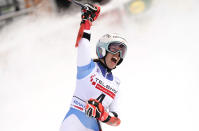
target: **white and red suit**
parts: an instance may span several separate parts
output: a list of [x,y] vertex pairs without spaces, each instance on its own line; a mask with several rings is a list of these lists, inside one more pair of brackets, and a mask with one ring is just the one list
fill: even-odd
[[60,129],[60,131],[100,131],[101,129],[99,122],[99,121],[94,118],[89,118],[91,117],[86,116],[85,111],[86,102],[91,98],[96,99],[100,97],[102,97],[102,104],[106,110],[110,112],[114,112],[118,113],[117,107],[118,93],[119,93],[118,88],[120,84],[120,82],[118,78],[113,76],[112,72],[107,70],[107,69],[104,65],[99,62],[94,62],[91,56],[90,39],[90,30],[84,30],[84,33],[82,38],[79,42],[78,50],[77,63],[77,74],[76,87],[72,100],[70,108],[64,119]]

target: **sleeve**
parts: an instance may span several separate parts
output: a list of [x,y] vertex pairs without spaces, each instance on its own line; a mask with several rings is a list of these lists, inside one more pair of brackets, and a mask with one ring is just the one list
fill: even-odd
[[109,112],[113,112],[118,114],[116,115],[119,115],[118,100],[119,94],[117,93],[116,97],[115,98],[109,107]]
[[[119,107],[118,109],[119,101],[120,93],[119,88],[118,90],[115,97],[113,101],[110,105],[109,108],[109,112],[113,112],[117,113],[118,116],[119,114]],[[120,83],[120,80],[119,79],[115,77],[116,78],[114,78],[117,86],[119,87]]]
[[90,39],[91,33],[90,35],[90,30],[84,30],[82,39],[79,42],[79,44],[77,54],[77,78],[80,79],[84,78],[85,77],[90,74],[93,69],[94,69],[95,65],[91,57],[91,50],[90,43]]

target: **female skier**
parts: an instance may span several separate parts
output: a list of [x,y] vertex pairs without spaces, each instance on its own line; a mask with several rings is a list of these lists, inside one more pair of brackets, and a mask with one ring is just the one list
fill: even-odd
[[118,115],[117,104],[118,92],[119,94],[118,88],[120,83],[119,79],[113,76],[111,70],[115,69],[117,65],[121,64],[125,56],[127,50],[126,41],[125,39],[117,34],[107,34],[101,37],[96,46],[96,51],[98,58],[94,60],[91,58],[90,43],[90,30],[91,24],[97,17],[99,15],[100,9],[98,6],[94,6],[86,3],[87,9],[82,9],[82,16],[81,27],[80,31],[83,31],[81,36],[81,32],[79,32],[80,38],[78,42],[77,68],[77,74],[76,89],[73,96],[70,109],[66,115],[59,131],[101,131],[100,121],[112,126],[117,126],[121,123]]

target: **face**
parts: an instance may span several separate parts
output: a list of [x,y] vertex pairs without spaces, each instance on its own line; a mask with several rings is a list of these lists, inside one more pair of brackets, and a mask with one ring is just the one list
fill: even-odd
[[115,54],[109,53],[108,52],[105,58],[106,64],[107,65],[109,69],[114,69],[117,65],[120,59],[119,52]]

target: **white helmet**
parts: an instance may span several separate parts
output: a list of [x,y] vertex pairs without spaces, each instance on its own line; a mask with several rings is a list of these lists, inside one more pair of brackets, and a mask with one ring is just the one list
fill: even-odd
[[[118,53],[119,51],[120,55],[120,60],[117,65],[119,65],[123,60],[123,59],[125,56],[127,49],[127,41],[122,37],[118,34],[114,33],[110,33],[112,34],[106,34],[101,37],[98,42],[96,48],[96,53],[98,57],[98,58],[102,59],[100,58],[105,58],[105,57],[107,54],[107,52],[114,54]],[[121,49],[119,50],[114,50],[114,51],[110,49],[110,45],[117,45],[117,46],[119,45]]]

